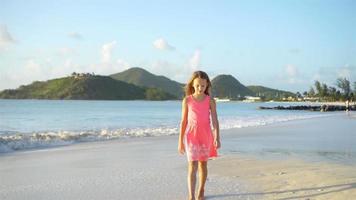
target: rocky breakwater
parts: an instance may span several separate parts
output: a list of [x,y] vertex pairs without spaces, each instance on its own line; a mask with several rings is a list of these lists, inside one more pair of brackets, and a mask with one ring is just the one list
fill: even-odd
[[339,105],[330,105],[324,104],[322,105],[306,105],[288,106],[283,106],[267,107],[261,106],[257,108],[262,109],[266,109],[283,110],[300,110],[319,111],[323,112],[332,111],[356,111],[356,105],[349,106]]

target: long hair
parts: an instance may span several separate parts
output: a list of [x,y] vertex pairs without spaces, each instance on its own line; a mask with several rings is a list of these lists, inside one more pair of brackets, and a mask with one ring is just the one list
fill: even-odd
[[184,88],[185,90],[185,96],[188,96],[194,93],[195,91],[193,85],[194,79],[198,78],[205,79],[207,82],[207,86],[205,91],[204,92],[205,94],[210,96],[211,90],[211,83],[209,78],[207,74],[208,73],[206,73],[202,71],[195,71],[192,75],[188,82],[185,86]]

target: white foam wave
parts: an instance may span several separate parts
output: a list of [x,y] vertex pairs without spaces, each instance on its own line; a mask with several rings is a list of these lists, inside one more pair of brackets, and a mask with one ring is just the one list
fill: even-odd
[[[56,146],[67,145],[79,142],[99,141],[117,139],[121,138],[140,137],[160,136],[167,135],[177,135],[179,131],[178,123],[176,126],[169,127],[141,128],[124,128],[112,130],[105,129],[94,131],[84,131],[78,132],[72,131],[42,132],[29,134],[23,133],[15,133],[0,135],[0,153],[9,152],[20,150],[29,149],[51,147]],[[227,129],[266,125],[275,123],[302,119],[306,119],[324,116],[327,115],[289,115],[285,116],[266,116],[232,117],[220,117],[220,129]]]
[[321,115],[288,115],[260,116],[239,117],[237,117],[220,118],[219,122],[220,124],[220,129],[224,130],[225,129],[241,128],[246,127],[264,126],[265,125],[271,124],[296,120],[315,118],[322,117],[331,116],[329,115],[323,114]]
[[22,134],[0,135],[0,153],[9,152],[26,149],[40,148],[47,147],[66,145],[81,142],[98,141],[115,139],[119,138],[136,137],[160,136],[165,135],[170,135],[175,134],[178,132],[177,128],[170,128],[160,127],[158,128],[143,128],[125,129],[127,128],[113,130],[103,129],[104,130],[94,131],[72,132],[67,131],[51,132],[47,132],[28,134]]

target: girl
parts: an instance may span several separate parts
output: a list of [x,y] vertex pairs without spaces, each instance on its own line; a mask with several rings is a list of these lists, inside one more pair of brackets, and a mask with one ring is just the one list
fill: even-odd
[[[188,182],[189,200],[195,200],[196,173],[199,168],[199,177],[198,200],[204,200],[204,188],[207,176],[207,159],[213,157],[217,157],[217,148],[220,148],[219,125],[217,117],[215,100],[210,98],[211,83],[207,74],[202,71],[195,71],[185,87],[185,97],[182,103],[182,116],[178,146],[178,150],[180,154],[186,153],[188,160]],[[213,130],[211,130],[210,121],[210,116],[212,120]]]

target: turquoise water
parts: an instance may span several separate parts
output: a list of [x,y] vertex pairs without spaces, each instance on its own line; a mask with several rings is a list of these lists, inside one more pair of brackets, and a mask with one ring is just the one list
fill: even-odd
[[224,144],[223,153],[233,153],[250,154],[264,158],[268,157],[274,159],[287,159],[292,157],[314,162],[332,162],[342,164],[356,165],[356,112],[338,112],[328,117],[285,122],[282,124],[272,124],[265,128],[238,130],[231,131],[224,135]]
[[[0,152],[8,152],[42,147],[73,144],[71,143],[125,138],[170,135],[178,134],[179,126],[181,115],[181,101],[85,101],[77,100],[73,101],[69,100],[0,100]],[[304,111],[292,111],[262,110],[256,109],[260,106],[273,106],[291,104],[289,103],[255,103],[233,102],[218,102],[217,106],[220,128],[224,130],[234,128],[258,126],[297,120],[321,117],[331,115],[328,113],[324,113]]]

